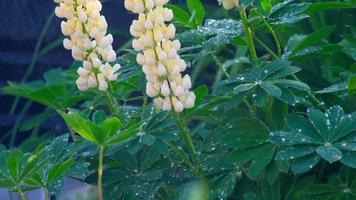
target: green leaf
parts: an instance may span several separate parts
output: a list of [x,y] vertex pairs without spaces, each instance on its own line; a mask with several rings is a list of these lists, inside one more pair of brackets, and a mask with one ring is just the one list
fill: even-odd
[[61,162],[50,169],[48,173],[48,178],[46,183],[46,187],[47,186],[51,184],[56,181],[59,177],[63,175],[67,169],[68,169],[73,165],[74,161],[73,159],[68,159],[68,160]]
[[302,82],[293,80],[281,79],[276,80],[270,81],[271,83],[276,84],[282,87],[285,87],[292,88],[304,91],[310,91],[310,89],[308,85]]
[[205,10],[203,4],[199,1],[201,0],[187,0],[186,2],[189,10],[192,15],[193,18],[196,25],[201,25],[204,19],[205,15]]
[[312,141],[322,143],[322,139],[316,130],[308,120],[302,116],[298,115],[289,115],[287,118],[287,122],[290,128],[296,132],[304,133],[302,134],[305,135],[313,139]]
[[335,84],[318,91],[315,92],[318,94],[324,94],[338,92],[344,91],[348,89],[348,82],[346,81],[338,83]]
[[259,120],[258,119],[242,118],[237,118],[235,121],[231,122],[227,125],[229,127],[231,124],[231,128],[229,128],[227,134],[220,139],[219,143],[223,145],[227,145],[238,149],[242,149],[250,147],[259,145],[266,142],[267,136],[269,131],[267,127]]
[[315,146],[303,145],[304,146],[299,145],[299,146],[288,147],[277,152],[275,159],[278,160],[287,160],[294,159],[305,156],[311,154],[313,154],[315,151]]
[[356,96],[356,76],[351,76],[349,79],[347,89],[349,95],[352,96]]
[[339,188],[331,186],[332,185],[324,184],[314,184],[309,186],[308,186],[304,189],[303,193],[305,194],[309,194],[313,195],[317,194],[332,193],[336,192],[340,189]]
[[273,185],[275,183],[279,176],[279,172],[278,168],[276,164],[276,162],[271,162],[267,167],[265,172],[267,181],[270,185]]
[[243,196],[244,200],[261,200],[261,198],[260,198],[256,195],[253,193],[245,193]]
[[258,148],[260,148],[256,155],[255,154],[255,158],[251,163],[249,171],[249,175],[252,177],[256,177],[258,175],[263,171],[273,158],[275,150],[275,146],[273,145],[265,145],[261,147]]
[[105,135],[106,135],[105,140],[109,139],[110,138],[118,132],[121,126],[121,123],[119,119],[115,117],[111,117],[111,118],[104,119],[106,120],[102,123],[102,126],[101,126]]
[[305,10],[312,4],[310,3],[288,4],[293,1],[284,1],[284,2],[277,4],[272,7],[271,12],[267,20],[269,23],[277,25],[286,25],[295,23],[300,21],[310,16],[304,14]]
[[342,152],[337,147],[329,146],[321,146],[317,148],[316,151],[319,155],[330,163],[332,163],[341,159],[342,157]]
[[343,164],[352,168],[356,169],[356,153],[355,151],[353,152],[343,152],[342,156],[341,163],[343,163]]
[[335,29],[335,27],[331,26],[325,26],[321,28],[312,33],[304,38],[294,49],[291,53],[296,53],[296,52],[311,46],[317,43],[323,39],[329,36]]
[[320,158],[320,156],[319,156],[315,154],[312,155],[300,158],[295,160],[292,165],[292,169],[293,173],[298,174],[306,172],[310,170],[319,162]]
[[115,135],[107,141],[107,144],[115,144],[123,142],[130,139],[135,136],[136,136],[140,129],[141,124],[139,123],[132,125],[127,129],[120,131],[119,132],[119,133]]
[[17,185],[18,184],[21,178],[22,168],[24,156],[22,152],[19,150],[15,150],[11,152],[10,153],[7,160],[7,165],[10,175]]
[[93,115],[92,119],[95,124],[99,125],[104,122],[105,119],[107,118],[104,111],[100,110],[98,110],[94,112]]
[[307,113],[310,121],[311,123],[316,129],[324,141],[328,141],[328,137],[330,134],[330,127],[326,124],[328,124],[328,120],[326,115],[320,111],[316,109],[309,108]]
[[171,4],[167,5],[167,7],[173,11],[174,17],[174,21],[179,22],[179,24],[188,25],[188,26],[192,24],[189,21],[190,17],[189,15],[186,11],[179,7]]
[[228,198],[234,190],[236,184],[237,178],[237,177],[234,171],[230,171],[232,172],[225,173],[217,178],[217,179],[213,181],[213,183],[209,186],[213,189],[210,192],[210,198],[214,198],[223,200]]
[[279,98],[282,94],[282,93],[281,89],[273,84],[265,82],[262,83],[258,85],[263,89],[270,95],[274,97],[275,97]]
[[150,145],[154,144],[154,143],[156,139],[155,137],[149,134],[144,133],[144,134],[141,135],[139,141],[143,144]]
[[314,143],[314,140],[308,136],[305,135],[301,133],[288,132],[282,131],[276,131],[270,133],[270,139],[269,137],[270,142],[271,142],[278,145],[284,145],[303,144],[307,144]]
[[307,8],[304,12],[308,14],[311,14],[322,11],[334,9],[351,9],[356,8],[356,5],[351,3],[345,2],[335,2],[329,1],[331,2],[320,2],[314,3]]
[[77,113],[73,111],[72,111],[67,114],[61,111],[57,110],[57,111],[71,128],[74,130],[85,139],[91,142],[96,143],[98,142],[96,138],[90,129],[91,128],[87,126],[87,120],[82,117]]
[[255,87],[255,84],[247,83],[246,84],[242,84],[237,86],[234,88],[234,92],[235,94],[239,94],[249,90]]

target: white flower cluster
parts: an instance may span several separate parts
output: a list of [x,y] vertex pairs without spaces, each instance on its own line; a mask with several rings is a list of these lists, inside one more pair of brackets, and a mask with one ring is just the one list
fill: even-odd
[[116,54],[112,47],[113,38],[111,34],[106,35],[108,26],[105,17],[100,15],[102,5],[99,0],[53,0],[60,5],[58,5],[55,10],[55,14],[60,18],[65,18],[66,20],[61,22],[61,29],[63,33],[67,38],[63,40],[63,45],[67,50],[71,50],[73,58],[79,61],[83,61],[83,66],[78,69],[79,77],[76,82],[78,88],[83,91],[88,89],[97,87],[102,91],[106,91],[108,88],[108,81],[113,81],[117,79],[120,66],[119,64],[111,65],[110,63],[116,61]]
[[218,0],[219,4],[222,4],[225,9],[228,10],[232,9],[236,7],[239,7],[239,0]]
[[133,48],[138,52],[137,57],[137,61],[142,67],[147,79],[146,92],[148,96],[154,98],[154,103],[156,107],[164,111],[174,110],[176,112],[182,112],[184,108],[193,108],[195,101],[195,94],[189,90],[192,85],[189,74],[182,77],[181,72],[185,71],[186,67],[186,63],[179,56],[177,52],[181,47],[179,40],[174,40],[176,30],[174,24],[165,24],[173,20],[173,14],[172,10],[163,7],[170,0],[125,0],[125,8],[130,11],[139,14],[138,20],[134,20],[130,28],[130,32],[135,38],[132,43]]

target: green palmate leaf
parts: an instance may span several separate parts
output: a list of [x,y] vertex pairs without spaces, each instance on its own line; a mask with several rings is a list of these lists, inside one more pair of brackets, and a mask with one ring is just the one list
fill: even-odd
[[187,0],[186,2],[189,10],[192,15],[191,18],[193,18],[196,25],[201,25],[204,19],[205,15],[205,10],[203,4],[199,1],[201,0]]
[[74,161],[73,159],[69,159],[60,163],[59,163],[53,167],[49,170],[48,175],[46,186],[47,186],[55,181],[61,176],[63,175],[65,171],[71,167],[73,165]]
[[[351,137],[353,132],[356,128],[354,113],[345,116],[345,114],[340,106],[333,106],[324,113],[315,109],[309,109],[308,114],[310,122],[302,116],[294,115],[289,116],[287,121],[289,126],[293,131],[291,132],[279,131],[270,133],[270,141],[275,144],[288,146],[281,149],[276,156],[276,160],[293,160],[295,165],[293,171],[300,173],[308,170],[305,163],[309,165],[314,166],[321,157],[330,163],[345,160],[345,165],[352,166],[353,154],[355,152],[356,148],[355,138]],[[350,137],[344,137],[349,135]]]

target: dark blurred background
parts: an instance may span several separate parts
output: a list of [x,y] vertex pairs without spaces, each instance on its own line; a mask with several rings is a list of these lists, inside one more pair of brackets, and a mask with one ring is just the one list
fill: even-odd
[[[60,24],[61,20],[53,15],[55,4],[52,0],[0,0],[0,88],[6,85],[10,82],[27,82],[42,79],[43,73],[52,68],[61,68],[65,69],[69,67],[73,61],[70,52],[64,49],[61,43],[63,37],[60,31]],[[18,132],[18,123],[30,118],[43,111],[44,107],[34,103],[29,103],[22,99],[18,103],[16,109],[11,109],[15,98],[0,94],[0,140],[2,144],[8,144],[9,137],[8,136],[14,132]],[[129,30],[131,20],[137,16],[127,12],[124,7],[123,0],[102,0],[103,8],[102,13],[107,19],[109,26],[109,32],[114,35],[114,42],[113,47],[117,49],[130,39]],[[58,122],[58,118],[52,118],[41,127],[44,131],[61,129]],[[26,137],[26,133],[19,133],[15,144],[20,143]],[[175,0],[171,2],[185,6],[185,0]],[[217,4],[217,0],[205,0],[206,5]]]

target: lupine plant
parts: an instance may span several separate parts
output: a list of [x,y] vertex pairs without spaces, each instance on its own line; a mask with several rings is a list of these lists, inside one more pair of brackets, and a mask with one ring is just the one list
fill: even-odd
[[[64,35],[63,46],[70,51],[75,61],[68,69],[51,69],[44,74],[44,80],[27,83],[11,83],[1,89],[2,93],[26,99],[47,106],[45,110],[30,120],[20,123],[20,131],[33,131],[32,135],[16,148],[8,148],[5,142],[0,155],[0,186],[18,194],[22,200],[26,200],[26,191],[42,188],[48,200],[56,197],[61,189],[65,177],[81,181],[96,188],[98,200],[121,200],[178,199],[197,200],[220,199],[253,200],[356,200],[356,56],[355,1],[227,0],[218,0],[213,4],[198,0],[175,1],[163,0],[128,0],[120,1],[128,11],[138,15],[126,32],[133,36],[129,43],[115,50],[112,44],[116,34],[108,34],[108,25],[102,13],[102,3],[98,0],[53,0],[56,4],[55,15],[62,19],[61,30]],[[66,131],[56,136],[48,132],[38,133],[39,129],[46,119],[53,116],[62,117]]]

